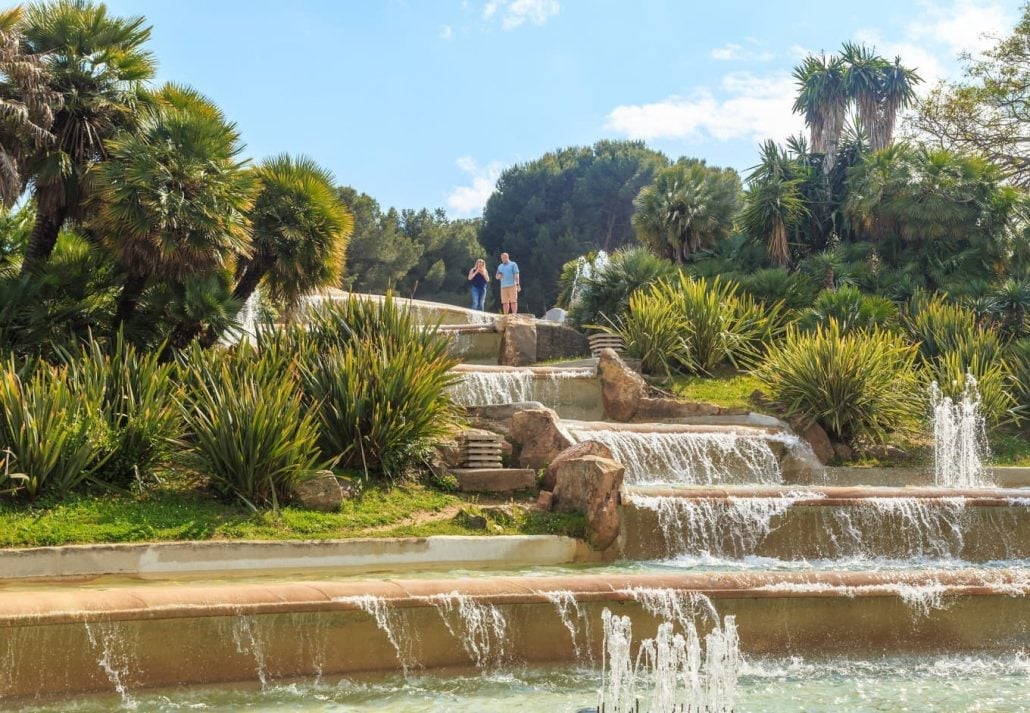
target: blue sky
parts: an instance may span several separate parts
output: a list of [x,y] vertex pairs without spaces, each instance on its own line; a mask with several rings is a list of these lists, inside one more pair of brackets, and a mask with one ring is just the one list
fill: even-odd
[[478,216],[500,170],[560,147],[591,144],[602,138],[638,138],[673,157],[694,156],[744,171],[755,162],[758,142],[769,137],[781,140],[802,127],[790,110],[794,88],[789,72],[807,51],[833,51],[849,38],[873,44],[886,56],[899,55],[930,81],[958,76],[957,54],[989,46],[982,33],[1007,34],[1015,23],[1021,0],[870,0],[848,3],[721,0],[296,0],[106,0],[115,14],[144,14],[154,27],[152,46],[159,63],[159,80],[189,83],[216,101],[239,126],[254,160],[281,152],[306,153],[334,172],[338,181],[374,196],[384,208],[444,208],[451,217]]

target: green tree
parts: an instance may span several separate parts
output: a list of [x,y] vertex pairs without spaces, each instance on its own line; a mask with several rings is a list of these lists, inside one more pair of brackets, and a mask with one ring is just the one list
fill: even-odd
[[382,294],[397,287],[418,262],[422,249],[415,241],[401,231],[399,214],[394,208],[382,213],[378,203],[373,198],[350,187],[341,187],[336,190],[340,198],[354,216],[354,230],[347,250],[343,281],[344,288],[350,291]]
[[802,113],[810,130],[812,152],[823,155],[824,171],[828,173],[832,168],[838,151],[838,145],[847,117],[849,97],[846,91],[844,62],[839,57],[809,56],[793,72],[799,86],[799,90],[793,108],[794,113]]
[[523,289],[519,302],[531,311],[540,313],[556,302],[561,266],[569,260],[598,249],[613,250],[636,241],[631,221],[634,199],[642,188],[651,182],[655,170],[668,164],[666,156],[647,148],[642,142],[602,141],[591,147],[574,147],[551,152],[531,162],[514,166],[503,172],[484,210],[479,236],[490,270],[495,266],[501,252],[508,252],[521,268]]
[[98,207],[90,224],[101,243],[126,273],[114,316],[115,328],[135,316],[140,298],[153,281],[182,282],[195,275],[228,269],[237,259],[252,253],[247,212],[253,200],[254,179],[238,156],[243,149],[238,132],[215,105],[191,88],[167,84],[155,97],[154,107],[143,111],[136,130],[123,132],[106,144],[107,160],[99,164],[89,189]]
[[999,167],[1003,179],[1024,188],[1030,188],[1030,142],[1027,138],[1030,124],[1030,4],[1025,4],[1021,18],[1011,34],[975,60],[968,57],[963,81],[951,84],[939,84],[920,104],[911,125],[920,139],[933,141],[939,147],[984,157]]
[[144,47],[151,34],[142,16],[123,18],[109,16],[105,5],[82,0],[54,0],[30,5],[25,15],[24,36],[29,53],[46,56],[46,85],[60,97],[61,103],[50,130],[56,138],[35,152],[26,165],[34,181],[34,200],[37,207],[36,221],[22,264],[23,273],[37,268],[49,258],[60,230],[67,219],[82,219],[87,202],[83,180],[89,168],[106,157],[105,141],[134,123],[144,82],[153,76],[155,64],[151,55]]
[[804,168],[771,140],[762,145],[762,160],[748,178],[748,186],[740,219],[743,230],[756,241],[765,244],[771,260],[778,266],[787,266],[791,260],[790,236],[797,234],[802,221],[809,212],[802,191]]
[[680,159],[676,164],[658,171],[652,183],[641,190],[634,203],[636,210],[633,216],[633,225],[641,242],[658,255],[682,263],[690,260],[699,251],[730,235],[733,227],[733,221],[738,208],[741,186],[739,177],[734,169],[709,167],[702,161],[694,159]]

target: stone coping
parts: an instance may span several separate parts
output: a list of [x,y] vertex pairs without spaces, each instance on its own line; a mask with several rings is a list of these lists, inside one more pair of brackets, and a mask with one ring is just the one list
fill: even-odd
[[521,566],[569,564],[586,557],[581,542],[572,538],[548,535],[518,535],[514,536],[435,536],[423,538],[376,538],[317,541],[200,541],[122,544],[77,545],[0,550],[0,581],[98,577],[108,575],[123,575],[142,578],[186,577],[214,573],[231,576],[282,571],[329,570],[342,573],[399,571],[465,567],[482,569]]
[[[830,466],[825,468],[824,477],[827,481],[861,483],[867,485],[901,485],[905,484],[920,485],[933,485],[932,467],[928,465],[921,467],[849,466]],[[998,487],[1011,488],[1030,488],[1030,467],[1016,466],[991,466],[989,470],[990,478]]]
[[596,367],[586,366],[568,367],[555,365],[539,366],[525,366],[521,367],[497,365],[485,365],[459,364],[450,371],[461,373],[471,372],[484,373],[526,373],[539,378],[548,377],[554,375],[559,375],[570,378],[597,379]]
[[652,496],[694,500],[708,500],[760,498],[790,498],[792,505],[816,507],[862,505],[864,501],[872,499],[916,499],[931,502],[947,503],[962,500],[965,505],[984,507],[1019,507],[1030,508],[1030,491],[1019,489],[984,488],[897,487],[777,486],[635,486],[625,489],[625,496],[630,503],[634,496]]
[[630,423],[619,422],[563,420],[563,426],[568,429],[585,432],[603,430],[649,434],[726,434],[761,437],[784,434],[783,430],[775,426],[757,425],[745,425],[730,423]]
[[1030,581],[1023,570],[957,570],[905,572],[781,572],[618,574],[541,577],[508,576],[450,579],[318,581],[276,584],[239,583],[230,585],[118,587],[102,590],[53,589],[26,596],[24,592],[0,592],[0,627],[105,621],[149,620],[292,613],[364,610],[368,596],[380,597],[396,608],[435,607],[441,597],[468,596],[483,604],[503,605],[553,602],[547,595],[566,591],[579,602],[634,602],[642,589],[702,594],[714,600],[730,599],[899,597],[905,588],[931,586],[943,596],[1025,596],[1030,590]]

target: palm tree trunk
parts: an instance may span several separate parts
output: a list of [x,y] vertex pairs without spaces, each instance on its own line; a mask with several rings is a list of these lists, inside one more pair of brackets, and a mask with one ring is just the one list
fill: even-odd
[[65,209],[58,209],[49,213],[38,209],[32,232],[29,237],[28,243],[21,269],[21,275],[25,275],[45,264],[52,253],[65,218]]
[[148,276],[142,273],[130,272],[127,277],[117,302],[113,326],[115,332],[126,322],[134,316],[138,307],[140,297],[145,289],[148,281]]

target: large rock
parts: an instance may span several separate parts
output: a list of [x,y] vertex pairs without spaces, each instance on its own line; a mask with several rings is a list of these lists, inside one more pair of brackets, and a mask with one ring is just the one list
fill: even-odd
[[502,321],[502,333],[500,345],[499,364],[507,366],[525,366],[534,364],[537,360],[537,328],[535,318],[530,315],[523,315],[515,314],[505,316]]
[[563,359],[576,359],[590,356],[590,349],[588,339],[585,335],[566,325],[539,320],[536,324],[537,332],[537,348],[536,357],[539,362]]
[[553,508],[559,512],[584,512],[587,522],[587,539],[594,548],[601,550],[607,549],[614,543],[619,533],[620,521],[618,506],[620,489],[622,485],[625,470],[622,465],[610,459],[591,455],[563,460],[556,469],[556,480],[553,495]]
[[546,407],[540,402],[532,401],[525,402],[514,402],[507,404],[500,404],[464,407],[470,424],[475,427],[503,435],[507,435],[510,430],[512,417],[516,413],[523,410],[541,409]]
[[828,436],[823,428],[817,423],[813,421],[807,424],[801,424],[800,428],[796,429],[801,438],[805,440],[811,447],[813,452],[820,463],[824,465],[834,458],[835,454],[833,446]]
[[541,487],[545,490],[554,490],[558,468],[564,461],[589,455],[601,457],[612,460],[616,460],[609,447],[600,441],[588,440],[576,444],[558,454],[548,465]]
[[563,451],[573,445],[572,440],[560,426],[560,420],[553,410],[545,408],[518,411],[512,416],[509,437],[514,446],[514,453],[520,467],[538,469],[544,467]]
[[605,348],[599,353],[598,372],[602,387],[602,398],[604,413],[607,419],[624,422],[629,421],[637,414],[641,400],[647,395],[647,386],[642,376],[630,369],[613,349]]
[[318,471],[314,476],[293,486],[291,490],[292,500],[303,508],[327,512],[338,511],[344,499],[348,499],[355,496],[354,488],[348,483],[346,488],[331,471]]

